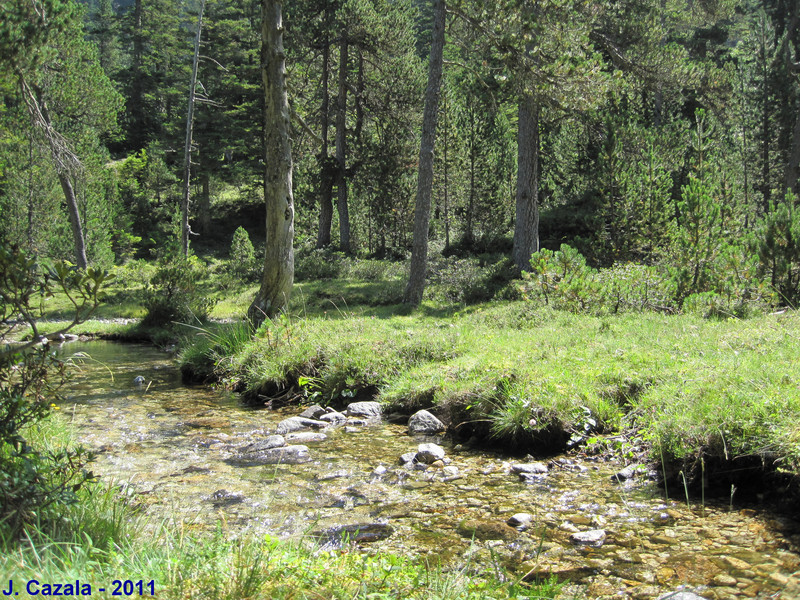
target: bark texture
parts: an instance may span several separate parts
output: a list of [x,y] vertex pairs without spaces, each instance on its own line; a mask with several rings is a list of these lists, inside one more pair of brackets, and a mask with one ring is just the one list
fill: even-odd
[[293,284],[294,270],[293,237],[294,231],[294,212],[292,182],[292,163],[290,129],[290,117],[285,78],[285,56],[283,44],[282,2],[274,0],[262,0],[262,76],[265,93],[265,157],[266,243],[264,270],[260,288],[248,312],[249,319],[256,324],[286,309]]
[[[316,246],[318,248],[323,248],[329,246],[331,242],[331,232],[333,212],[332,193],[333,178],[328,154],[329,150],[328,138],[329,120],[329,81],[330,59],[330,43],[326,36],[322,47],[323,56],[321,119],[321,138],[322,142],[319,161],[320,175],[320,208]],[[325,18],[326,24],[326,33],[329,20],[329,11],[326,6]]]
[[420,304],[424,290],[427,265],[428,240],[433,174],[434,151],[441,85],[443,58],[445,19],[445,0],[433,0],[434,23],[429,61],[429,71],[425,97],[421,143],[420,147],[418,181],[415,211],[412,254],[409,280],[405,291],[404,302],[416,306]]
[[539,106],[530,95],[522,95],[518,111],[518,162],[515,221],[512,256],[518,272],[530,269],[530,259],[532,254],[538,251],[539,247],[538,229],[539,225],[538,193],[539,175]]
[[348,48],[347,31],[345,26],[342,31],[342,39],[340,47],[339,86],[337,103],[336,146],[335,151],[338,165],[337,182],[338,193],[337,200],[337,209],[339,216],[340,242],[340,251],[350,253],[350,230],[346,168],[346,120],[347,98]]

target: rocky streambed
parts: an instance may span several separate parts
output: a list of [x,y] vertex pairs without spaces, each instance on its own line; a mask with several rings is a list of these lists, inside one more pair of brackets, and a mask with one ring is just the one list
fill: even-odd
[[83,357],[61,410],[71,418],[82,442],[100,453],[94,470],[122,486],[133,501],[145,507],[156,519],[167,518],[197,532],[222,527],[231,537],[253,532],[283,537],[304,536],[324,550],[396,553],[440,562],[453,568],[490,569],[503,566],[518,577],[533,579],[554,574],[567,583],[564,597],[656,599],[679,590],[685,599],[800,598],[800,523],[791,517],[771,513],[766,507],[688,503],[680,490],[671,490],[672,500],[639,468],[619,460],[575,454],[540,461],[454,447],[436,435],[437,425],[426,417],[411,426],[387,423],[374,403],[356,403],[341,412],[320,407],[261,410],[244,407],[235,396],[205,388],[184,386],[168,355],[148,347],[99,342],[65,345],[64,353]]

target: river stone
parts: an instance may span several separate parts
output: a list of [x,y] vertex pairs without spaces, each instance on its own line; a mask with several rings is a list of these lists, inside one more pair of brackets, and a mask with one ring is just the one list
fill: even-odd
[[324,408],[318,404],[314,404],[306,409],[297,416],[309,419],[318,419],[328,411]]
[[380,418],[382,414],[382,407],[380,403],[375,401],[361,401],[349,404],[346,410],[347,416],[356,417],[362,417],[370,419]]
[[216,507],[227,506],[240,503],[244,501],[245,497],[242,493],[236,492],[230,492],[224,489],[220,489],[212,493],[209,499]]
[[390,525],[383,523],[366,523],[362,524],[355,524],[334,526],[322,532],[315,533],[319,538],[324,548],[339,548],[348,543],[366,543],[373,542],[385,539],[389,537],[394,533],[394,529]]
[[682,591],[676,591],[665,594],[659,597],[658,600],[706,600],[705,598],[696,594],[692,592]]
[[611,476],[612,481],[623,482],[634,478],[642,469],[642,465],[630,465],[621,470],[615,474]]
[[301,417],[290,417],[283,420],[277,425],[276,433],[281,435],[310,428],[319,429],[327,427],[328,423],[312,419]]
[[456,528],[458,533],[464,537],[474,538],[480,540],[512,540],[516,538],[518,534],[516,530],[504,523],[489,521],[468,520],[460,522]]
[[303,445],[288,445],[281,447],[266,449],[260,451],[256,453],[247,452],[242,454],[234,460],[237,462],[253,465],[280,464],[298,464],[308,462],[311,460],[307,446]]
[[431,464],[445,457],[445,452],[442,447],[432,443],[424,443],[418,445],[418,450],[415,457],[418,462],[426,464]]
[[213,429],[230,427],[230,422],[228,419],[221,417],[212,417],[198,417],[186,420],[184,424],[189,427],[199,429]]
[[405,453],[399,457],[399,464],[404,465],[415,462],[417,452],[409,452]]
[[336,411],[331,411],[333,412],[328,412],[318,417],[319,420],[327,423],[334,424],[339,424],[343,423],[347,421],[347,417],[343,413]]
[[533,521],[533,516],[529,513],[517,513],[508,519],[507,524],[512,527],[522,530],[526,529],[530,527]]
[[418,434],[423,435],[434,435],[446,429],[445,425],[435,416],[427,410],[420,410],[410,417],[408,424],[408,429],[410,434],[414,435]]
[[603,545],[606,538],[606,532],[603,530],[597,529],[599,530],[593,530],[582,532],[573,533],[570,537],[570,540],[577,545],[586,545],[598,548]]
[[312,443],[325,441],[328,437],[324,433],[314,432],[293,432],[295,433],[290,433],[285,436],[287,443],[292,444],[300,443],[301,444]]
[[541,462],[534,462],[532,463],[516,463],[511,465],[511,472],[517,474],[548,474],[548,466]]
[[138,386],[142,386],[144,384],[145,380],[144,376],[139,375],[134,378],[134,384]]
[[284,437],[280,435],[271,435],[263,439],[250,444],[243,449],[243,452],[252,453],[281,447],[286,445],[286,441]]

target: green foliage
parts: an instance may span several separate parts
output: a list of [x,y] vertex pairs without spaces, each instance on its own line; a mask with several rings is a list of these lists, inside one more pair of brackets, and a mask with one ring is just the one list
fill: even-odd
[[143,303],[147,313],[142,322],[143,326],[171,327],[176,324],[193,324],[206,322],[215,302],[211,298],[203,296],[197,285],[206,272],[205,267],[197,257],[191,256],[187,259],[180,257],[168,257],[159,261],[159,267],[145,289]]
[[257,279],[259,272],[259,262],[256,257],[254,247],[246,230],[242,227],[238,227],[235,231],[231,243],[229,255],[230,272],[241,281],[253,281]]
[[800,210],[797,206],[797,198],[789,193],[784,202],[773,206],[771,211],[765,216],[757,228],[754,241],[761,269],[779,296],[779,302],[796,306],[800,298]]
[[596,314],[651,310],[655,311],[674,312],[678,309],[674,302],[674,287],[662,268],[626,263],[618,264],[606,269],[595,270],[587,265],[584,257],[575,249],[563,244],[558,252],[543,249],[531,257],[531,273],[523,273],[522,293],[525,298],[534,300],[538,298],[555,308],[576,312],[588,312]]
[[64,506],[74,502],[81,487],[94,476],[84,468],[93,456],[82,448],[71,449],[57,448],[45,450],[29,441],[32,428],[48,417],[66,376],[66,367],[45,345],[39,346],[37,320],[41,313],[42,300],[56,291],[64,293],[73,305],[73,321],[53,336],[63,333],[89,317],[97,306],[102,288],[109,278],[107,273],[95,270],[80,271],[63,262],[44,265],[15,248],[0,247],[0,320],[3,324],[0,339],[5,339],[14,326],[11,322],[17,318],[31,327],[35,337],[31,342],[4,346],[0,351],[0,528],[14,537],[30,524],[46,528],[59,519]]

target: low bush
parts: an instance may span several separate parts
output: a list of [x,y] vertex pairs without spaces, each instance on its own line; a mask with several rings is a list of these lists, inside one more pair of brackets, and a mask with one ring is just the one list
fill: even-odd
[[174,257],[160,260],[157,270],[145,289],[143,303],[147,313],[142,322],[143,327],[168,327],[176,323],[194,324],[206,322],[215,302],[200,292],[198,285],[206,270],[197,257],[191,256],[187,259]]

